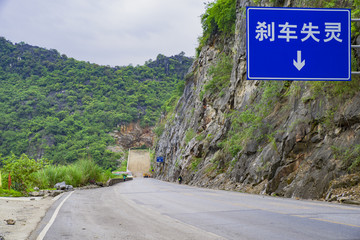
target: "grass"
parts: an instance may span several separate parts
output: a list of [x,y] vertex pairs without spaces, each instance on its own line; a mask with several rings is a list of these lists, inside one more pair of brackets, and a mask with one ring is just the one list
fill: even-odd
[[1,189],[0,187],[0,196],[3,197],[21,197],[24,195],[21,192],[13,190],[14,189],[7,190],[9,189]]
[[211,77],[211,79],[204,85],[204,89],[200,92],[200,100],[202,100],[205,94],[209,94],[213,95],[218,92],[221,96],[225,93],[222,90],[229,85],[230,81],[231,73],[233,64],[232,63],[232,59],[231,55],[228,55],[224,53],[220,54],[217,64],[209,68],[208,73]]
[[344,147],[332,146],[331,149],[333,153],[335,158],[340,160],[347,166],[349,171],[351,172],[355,172],[360,170],[360,143],[356,145],[351,147]]
[[190,141],[191,140],[196,136],[196,134],[194,130],[190,128],[191,129],[188,129],[185,135],[185,142],[187,145]]
[[109,171],[105,171],[100,167],[93,161],[84,159],[78,161],[73,164],[66,166],[58,166],[50,165],[41,170],[33,174],[34,180],[33,185],[38,187],[42,189],[46,188],[53,187],[56,183],[64,181],[69,185],[73,185],[75,187],[83,186],[90,183],[99,182],[105,182],[114,175]]
[[203,158],[193,158],[191,165],[192,172],[193,171],[195,171],[195,173],[198,169],[198,165],[201,163],[202,159]]

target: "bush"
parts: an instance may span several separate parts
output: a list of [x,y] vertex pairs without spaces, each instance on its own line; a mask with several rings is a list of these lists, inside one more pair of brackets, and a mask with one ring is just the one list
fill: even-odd
[[206,11],[201,17],[201,21],[203,30],[203,36],[199,38],[199,46],[197,49],[197,54],[199,54],[203,46],[208,43],[209,39],[214,36],[218,33],[222,34],[223,36],[227,36],[231,34],[234,34],[235,30],[236,16],[236,0],[218,0],[207,4]]
[[2,160],[4,164],[3,170],[5,174],[4,178],[4,185],[7,186],[8,184],[8,179],[7,177],[10,172],[12,184],[12,188],[16,190],[25,192],[28,187],[30,187],[33,181],[33,173],[38,171],[45,166],[49,164],[49,161],[45,159],[36,160],[28,158],[28,155],[22,154],[19,158],[12,154],[12,155]]
[[[360,17],[360,0],[354,0],[353,3],[353,7],[351,13],[352,14],[351,18],[355,19]],[[360,33],[359,28],[359,24],[356,24],[356,22],[352,22],[351,29],[351,33],[353,38],[357,37]]]

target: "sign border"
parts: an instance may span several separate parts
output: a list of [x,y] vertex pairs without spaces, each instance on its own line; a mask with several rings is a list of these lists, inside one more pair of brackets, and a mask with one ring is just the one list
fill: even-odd
[[[267,7],[251,6],[247,6],[246,9],[246,52],[247,80],[275,80],[284,81],[288,80],[307,81],[351,81],[351,23],[351,9],[341,8],[295,8]],[[249,26],[250,20],[249,15],[249,11],[254,9],[259,10],[265,10],[265,11],[269,10],[292,11],[315,11],[313,10],[320,11],[333,11],[335,12],[344,11],[348,13],[348,19],[349,23],[348,28],[348,38],[350,41],[348,48],[349,57],[348,61],[349,67],[348,72],[348,76],[345,78],[308,78],[300,77],[296,78],[292,77],[250,77],[250,60],[249,53],[250,55],[249,46],[250,42],[249,37],[250,34],[248,34],[249,30]]]

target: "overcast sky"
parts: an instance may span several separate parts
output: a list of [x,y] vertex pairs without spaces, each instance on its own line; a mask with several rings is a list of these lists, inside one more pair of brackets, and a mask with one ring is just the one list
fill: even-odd
[[202,34],[200,16],[205,10],[204,0],[0,0],[0,35],[15,43],[22,42],[49,49],[56,49],[61,53],[73,58],[103,65],[118,66],[143,64],[150,59],[155,59],[159,53],[169,56],[177,54],[184,50],[186,56],[194,56],[197,45],[197,38]]

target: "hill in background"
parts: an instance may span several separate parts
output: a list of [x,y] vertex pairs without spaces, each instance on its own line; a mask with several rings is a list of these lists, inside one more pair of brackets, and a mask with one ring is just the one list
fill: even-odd
[[107,146],[112,144],[114,140],[108,133],[121,125],[139,121],[142,127],[154,125],[161,113],[161,108],[166,101],[175,95],[181,95],[184,84],[183,79],[193,60],[182,53],[169,57],[159,54],[156,59],[147,61],[145,65],[116,67],[103,66],[73,59],[61,54],[57,51],[32,46],[24,43],[14,44],[4,38],[0,38],[0,153],[3,157],[13,153],[17,155],[24,153],[34,158],[47,158],[56,163],[69,163],[81,158],[90,157],[102,166],[107,168],[116,166],[116,154],[106,150]]

